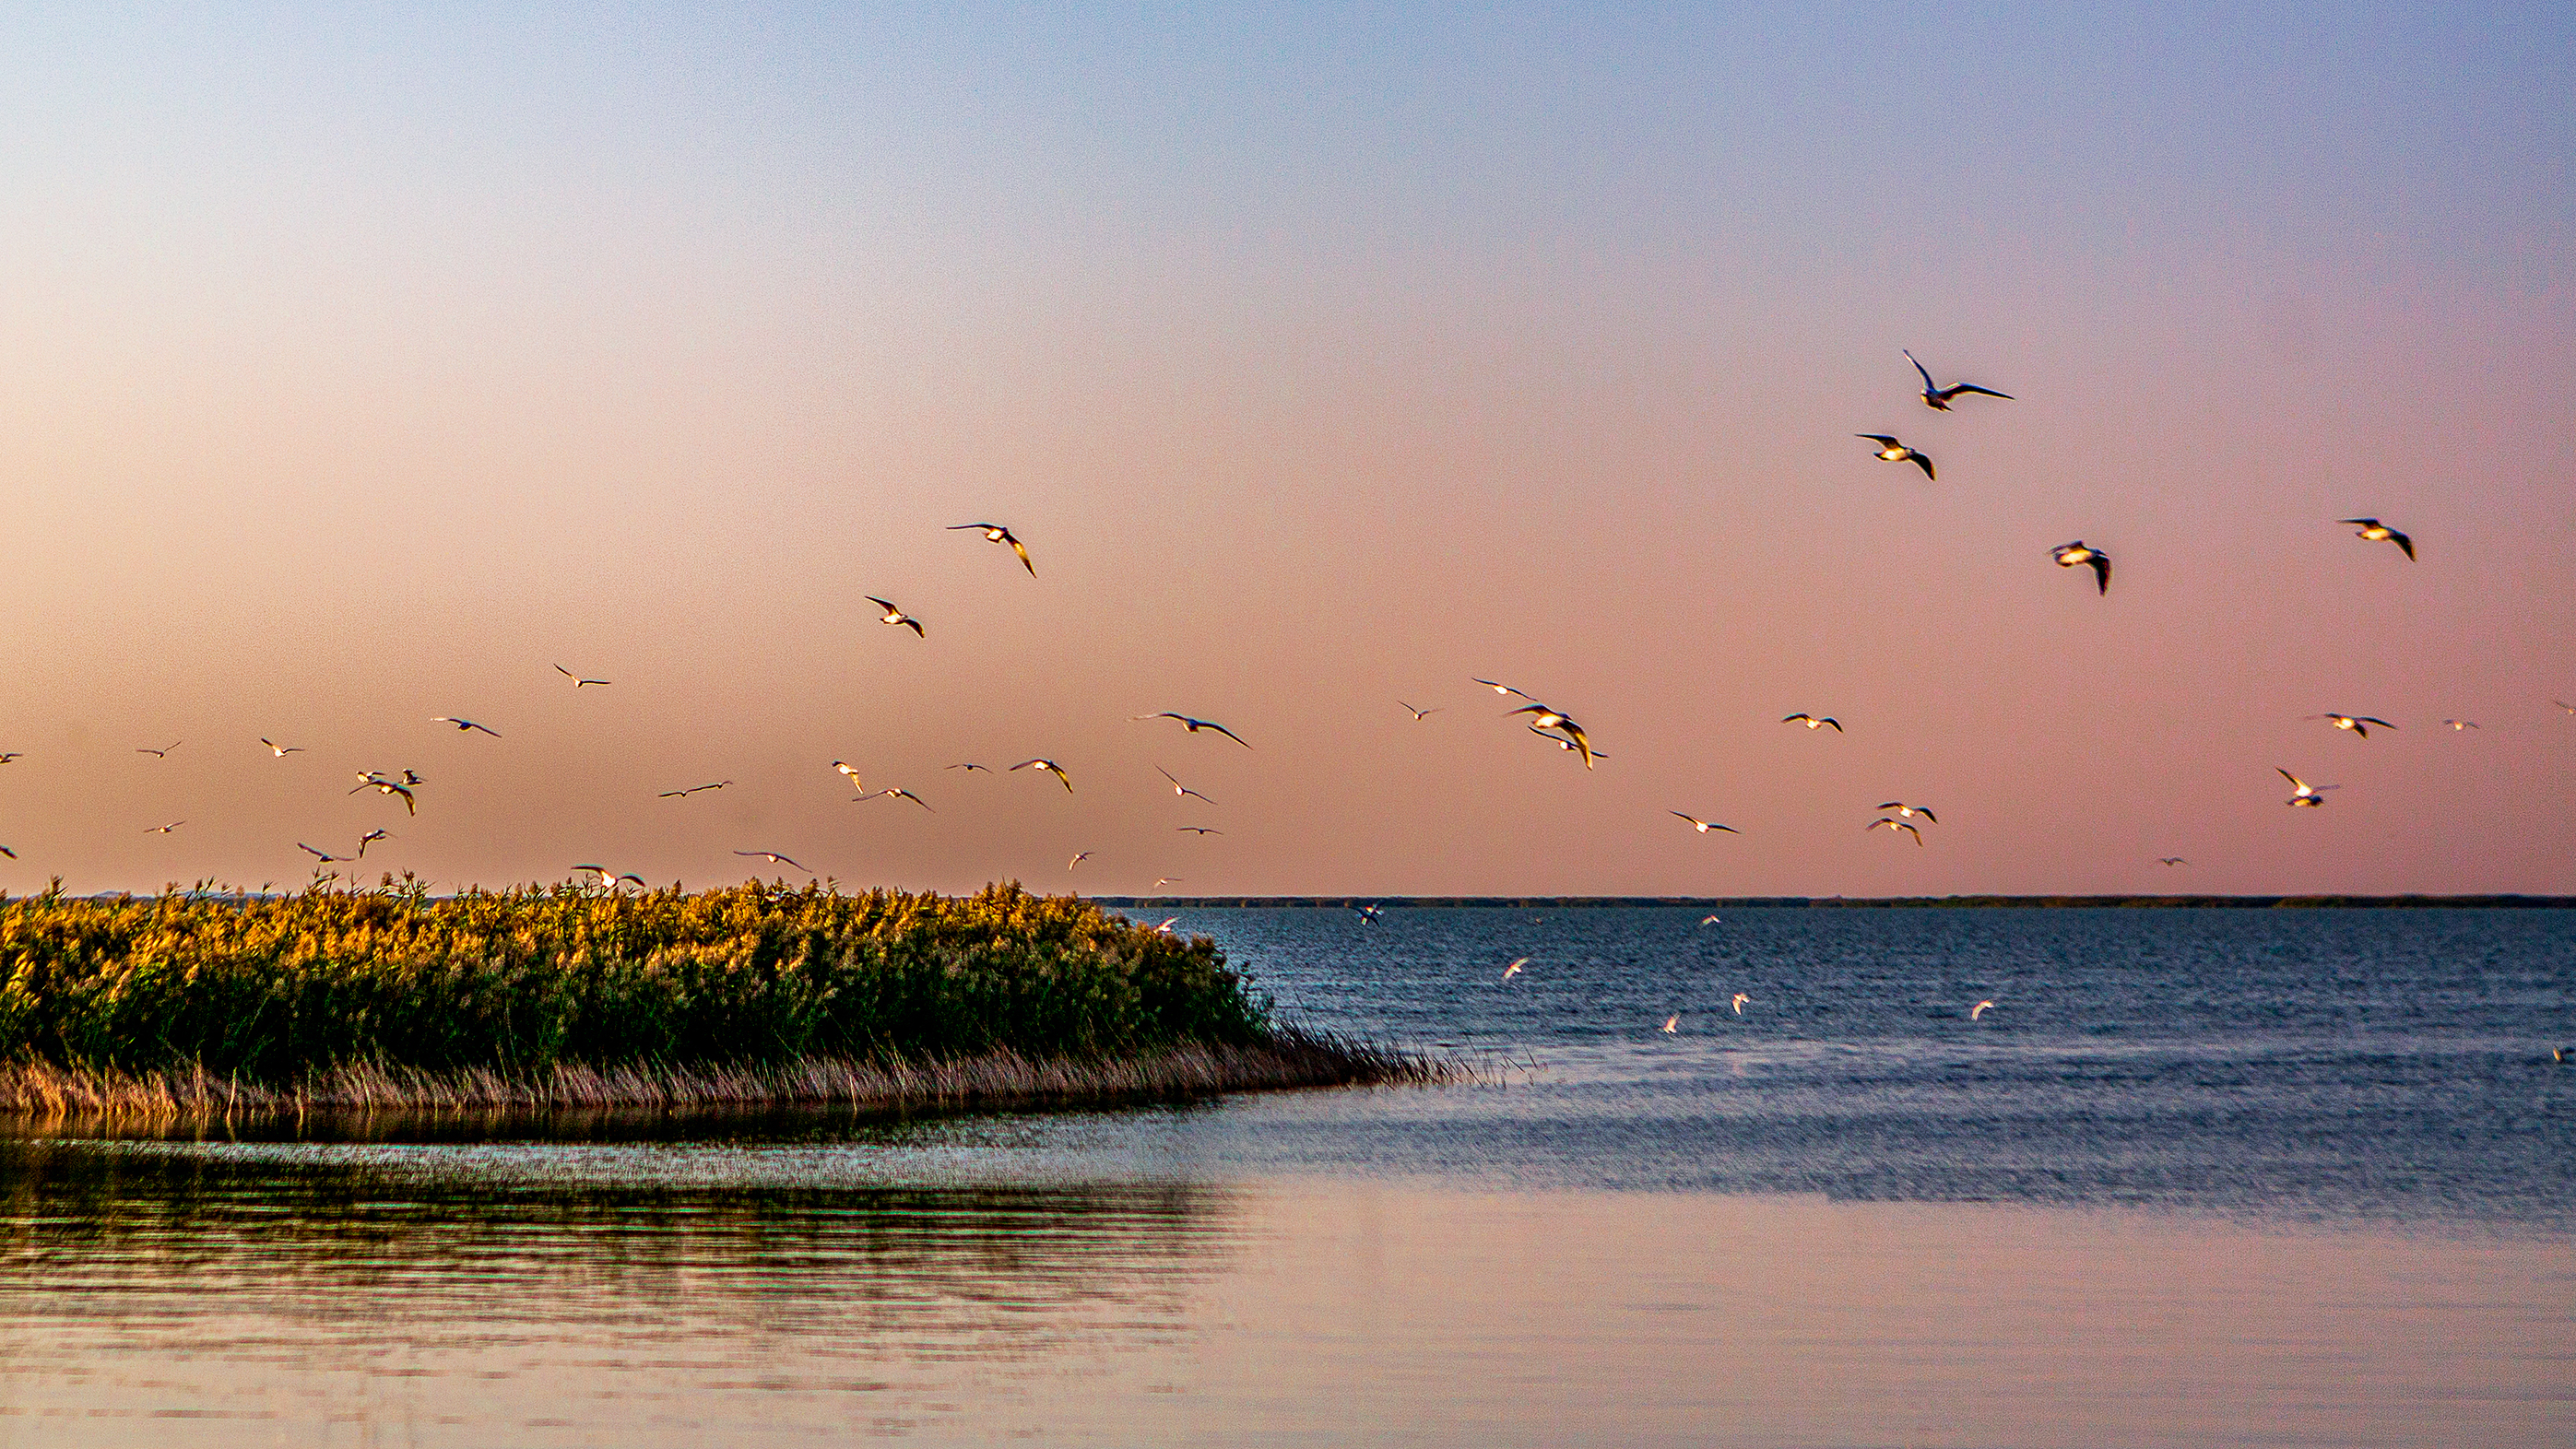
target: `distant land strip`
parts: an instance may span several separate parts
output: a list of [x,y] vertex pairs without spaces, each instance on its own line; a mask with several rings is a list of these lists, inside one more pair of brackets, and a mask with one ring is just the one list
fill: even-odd
[[1786,897],[1581,896],[1563,897],[1465,896],[1087,896],[1099,906],[1130,909],[1289,908],[1450,908],[1557,909],[1637,908],[1746,909],[1781,908],[2222,908],[2245,909],[2576,909],[2576,896],[2489,894],[2485,895],[2090,895],[2040,896],[1958,895],[1942,897]]

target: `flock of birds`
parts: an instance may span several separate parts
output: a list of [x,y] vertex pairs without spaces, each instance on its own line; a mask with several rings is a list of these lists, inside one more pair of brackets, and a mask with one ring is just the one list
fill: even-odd
[[[1587,771],[1604,758],[1586,728],[1568,712],[1499,679],[1477,678],[1471,681],[1517,703],[1503,715],[1582,762]],[[397,772],[362,770],[347,794],[370,793],[401,801],[407,817],[418,815],[425,777],[407,767]],[[1910,836],[1917,848],[1928,844],[1922,825],[1938,825],[1935,811],[1919,803],[1892,799],[1879,804],[1864,829]],[[2008,393],[1967,381],[1941,385],[1910,350],[1902,353],[1921,378],[1920,399],[1927,409],[1947,414],[1965,396],[2011,401]],[[2107,553],[2078,539],[2050,550],[2060,568],[2090,568],[2099,594],[2107,595],[2112,562]],[[1068,794],[1076,789],[1072,774],[1056,760],[1036,756],[1001,768],[964,760],[945,768],[970,774],[1031,772],[1052,777]],[[1227,724],[1178,711],[1166,710],[1132,717],[1138,722],[1171,721],[1189,736],[1214,735],[1248,750],[1253,746]],[[858,800],[900,800],[930,812],[931,802],[902,784],[869,789],[856,765],[836,759],[830,766],[848,780]],[[979,521],[948,526],[950,531],[970,531],[1010,551],[1031,579],[1038,577],[1031,551],[1008,525]],[[1934,458],[1892,434],[1864,433],[1881,460],[1919,467],[1927,479],[1938,478]],[[2390,543],[2411,562],[2417,557],[2413,538],[2375,517],[2341,519],[2364,541]],[[315,861],[314,869],[363,860],[369,845],[391,838],[386,829],[367,830],[346,854],[296,841]],[[2360,738],[2398,726],[2376,715],[2331,712],[2309,717]],[[867,596],[883,624],[929,638],[926,622],[889,598]],[[2335,784],[2312,784],[2283,767],[2291,807],[2320,808]],[[585,861],[569,868],[607,888],[643,883],[641,876]],[[1734,826],[1678,808],[1667,812],[1701,836],[1741,834]],[[1845,734],[1845,725],[1833,716],[1801,711],[1783,716],[1781,723]],[[733,855],[816,874],[785,851],[737,848]],[[500,741],[500,732],[472,718],[436,716],[428,722]],[[556,663],[551,667],[577,691],[613,687],[613,680],[586,676]],[[667,790],[657,798],[683,800],[733,785],[726,778]],[[1176,798],[1215,802],[1157,764]],[[262,736],[258,742],[278,760],[306,751]],[[1418,725],[1444,708],[1396,701]],[[1186,824],[1176,830],[1203,838],[1226,833],[1216,825]],[[166,760],[184,741],[137,749],[139,753]],[[189,823],[181,819],[152,827],[148,833],[169,835]],[[2448,719],[2442,723],[2456,732],[2480,728],[2474,720]],[[1066,870],[1078,868],[1095,853],[1086,849],[1071,856]],[[2158,863],[2171,868],[2190,864],[2183,856],[2164,856]],[[0,752],[0,767],[23,758],[23,752]],[[1181,877],[1163,876],[1154,888],[1181,883]],[[0,843],[0,857],[18,859],[15,849]],[[2560,708],[2576,716],[2576,707],[2559,702]]]

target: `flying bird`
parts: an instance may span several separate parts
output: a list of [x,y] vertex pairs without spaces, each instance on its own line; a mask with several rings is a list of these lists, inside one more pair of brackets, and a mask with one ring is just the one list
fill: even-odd
[[1176,916],[1168,918],[1153,928],[1155,933],[1167,935],[1172,934],[1172,928],[1180,918]]
[[908,790],[900,787],[891,787],[870,794],[854,797],[859,801],[884,797],[891,797],[907,799],[927,810],[932,809],[919,797]]
[[470,720],[454,717],[433,717],[430,722],[449,724],[461,731],[479,730],[496,738],[500,737],[496,732],[481,724]]
[[2480,728],[2477,722],[2457,719],[2445,719],[2442,723],[2457,732],[2463,730]]
[[810,875],[815,874],[811,869],[803,866],[791,858],[777,852],[752,850],[753,851],[738,850],[731,852],[739,856],[765,859],[774,864],[784,864],[803,871]]
[[970,772],[992,772],[990,767],[978,763],[968,762],[947,765],[944,769],[957,770],[961,769]]
[[698,792],[718,790],[726,787],[733,783],[730,779],[672,791],[660,792],[656,798],[685,798]]
[[1382,917],[1379,906],[1373,903],[1365,905],[1355,905],[1350,907],[1363,923],[1378,923]]
[[1937,410],[1947,411],[1951,400],[1962,394],[1983,395],[2011,401],[2011,396],[1974,384],[1962,383],[1943,388],[1938,386],[1926,368],[1907,350],[1902,353],[1917,369],[1923,380],[1922,399],[1927,407]]
[[1439,712],[1441,707],[1434,707],[1427,709],[1420,709],[1412,706],[1408,703],[1399,699],[1397,702],[1411,713],[1417,722],[1424,720],[1430,713]]
[[173,745],[159,749],[155,749],[148,747],[139,747],[136,752],[149,754],[159,758],[165,758],[167,754],[179,747],[184,741],[174,741]]
[[147,829],[146,833],[169,834],[187,822],[182,820]]
[[2169,867],[2189,865],[2189,863],[2185,858],[2177,857],[2164,857],[2159,859],[2158,863]]
[[389,838],[389,832],[379,828],[368,831],[359,838],[357,853],[357,859],[363,859],[368,844]]
[[423,777],[419,776],[415,770],[408,768],[403,770],[401,783],[411,786],[418,786],[426,783]]
[[1181,878],[1164,877],[1158,879],[1154,884],[1154,888],[1159,888],[1166,885],[1180,883],[1184,883]]
[[837,772],[842,773],[851,783],[854,789],[864,791],[866,787],[857,768],[841,760],[834,760],[830,766]]
[[[1548,741],[1561,750],[1568,752],[1578,752],[1578,746],[1571,740],[1532,725],[1528,731]],[[1597,760],[1608,760],[1607,753],[1591,752],[1590,758]]]
[[1987,999],[1976,1003],[1971,1012],[1971,1020],[1975,1021],[1980,1019],[1985,1012],[1995,1008],[1996,1004],[1993,1000]]
[[1743,1015],[1743,1006],[1751,999],[1748,993],[1740,991],[1733,995],[1731,1002],[1735,1014],[1739,1016]]
[[1503,971],[1500,979],[1506,981],[1519,974],[1531,958],[1526,957],[1516,959],[1507,965]]
[[1185,826],[1176,828],[1176,833],[1194,833],[1202,836],[1224,834],[1222,830],[1208,827]]
[[1187,732],[1194,733],[1204,730],[1212,730],[1249,749],[1248,744],[1226,727],[1212,721],[1193,718],[1174,712],[1166,711],[1144,716],[1130,717],[1135,720],[1170,719],[1181,722]]
[[868,600],[884,610],[881,622],[889,625],[908,626],[916,633],[917,637],[926,638],[926,632],[919,620],[909,615],[891,601],[873,596],[868,596]]
[[1938,823],[1937,818],[1929,808],[1909,805],[1901,802],[1886,802],[1874,808],[1884,811],[1894,811],[1900,819],[1920,815],[1927,821]]
[[1937,481],[1933,461],[1926,455],[1905,445],[1892,435],[1854,435],[1881,445],[1874,456],[1892,462],[1912,462],[1921,468],[1929,480]]
[[1704,834],[1714,831],[1723,831],[1729,833],[1739,833],[1733,827],[1706,821],[1679,811],[1667,812],[1680,818],[1693,827],[1696,832]]
[[583,678],[564,668],[559,664],[553,666],[556,671],[572,681],[577,689],[581,687],[610,685],[612,680]]
[[1881,817],[1863,828],[1867,831],[1882,826],[1891,827],[1891,834],[1899,829],[1913,834],[1919,847],[1924,841],[1920,829],[1911,824],[1889,817]]
[[315,856],[320,863],[332,863],[349,861],[354,857],[339,857],[299,841],[299,847]]
[[274,757],[281,758],[287,754],[301,752],[305,752],[302,747],[282,746],[262,736],[259,742],[271,750]]
[[1844,732],[1844,728],[1834,717],[1816,717],[1804,712],[1800,712],[1784,717],[1782,723],[1801,723],[1809,732],[1829,725],[1839,733]]
[[2359,717],[2334,713],[2303,717],[2309,719],[2318,719],[2331,721],[2336,729],[2352,731],[2362,738],[2368,738],[2368,726],[2374,725],[2389,729],[2397,728],[2393,724],[2375,717]]
[[605,866],[592,863],[571,865],[571,871],[592,873],[599,877],[598,885],[612,890],[620,881],[631,881],[640,888],[648,885],[641,876],[631,873],[613,873]]
[[1661,1029],[1664,1034],[1678,1034],[1679,1013],[1675,1013],[1668,1017]]
[[1582,728],[1568,716],[1541,702],[1507,711],[1508,715],[1531,714],[1536,717],[1529,723],[1532,728],[1542,731],[1553,729],[1562,732],[1581,754],[1587,770],[1591,768],[1595,757]]
[[2367,541],[2387,541],[2395,543],[2410,561],[2416,559],[2415,551],[2409,536],[2385,525],[2375,518],[2347,518],[2338,522],[2358,526],[2356,536]]
[[1095,853],[1087,850],[1076,853],[1069,861],[1067,868],[1069,872]]
[[2553,703],[2564,712],[2571,715],[2576,715],[2576,706],[2569,705],[2563,701],[2553,699]]
[[1008,769],[1014,772],[1020,769],[1033,767],[1054,775],[1069,793],[1073,791],[1068,774],[1055,762],[1041,757],[1021,762]]
[[1491,688],[1499,695],[1520,697],[1526,699],[1535,698],[1509,685],[1487,679],[1475,678],[1471,682]]
[[2087,546],[2083,541],[2078,540],[2051,550],[2054,561],[2061,567],[2091,566],[2097,575],[2097,593],[2107,594],[2107,584],[2111,569],[2110,561],[2104,552]]
[[2295,794],[2284,803],[2296,807],[2321,807],[2325,802],[2320,792],[2340,787],[2336,785],[2311,786],[2286,770],[2276,767],[2277,772],[2293,785]]
[[1720,923],[1721,919],[1718,915],[1712,914],[1702,918],[1699,924],[1703,926],[1707,925]]
[[1034,567],[1027,549],[1005,526],[988,522],[949,526],[947,531],[982,530],[987,541],[1004,544],[1012,549],[1032,577],[1034,577]]
[[346,794],[354,794],[372,788],[383,794],[400,796],[406,804],[407,814],[416,815],[416,799],[410,786],[404,782],[389,779],[376,772],[364,772],[360,778],[360,783]]
[[24,752],[6,752],[0,754],[0,764],[7,764],[21,757]]

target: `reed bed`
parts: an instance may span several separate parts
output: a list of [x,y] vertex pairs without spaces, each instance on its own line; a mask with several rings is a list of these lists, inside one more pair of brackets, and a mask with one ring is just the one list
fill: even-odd
[[412,884],[374,890],[312,889],[290,898],[246,898],[176,891],[141,899],[0,898],[0,1111],[42,1115],[177,1115],[368,1110],[536,1110],[825,1103],[881,1108],[1151,1097],[1242,1089],[1447,1079],[1455,1069],[1428,1058],[1284,1027],[1208,939],[1159,935],[1082,901],[997,885],[970,897],[747,885],[698,893],[529,888],[434,899]]

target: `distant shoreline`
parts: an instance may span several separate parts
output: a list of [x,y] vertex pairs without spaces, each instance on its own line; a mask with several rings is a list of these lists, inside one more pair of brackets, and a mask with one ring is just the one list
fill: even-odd
[[1487,908],[1510,909],[1684,908],[1700,909],[1833,908],[1898,909],[1949,908],[2363,909],[2576,909],[2576,896],[2538,895],[2111,895],[1891,897],[1473,896],[1088,896],[1094,905],[1124,909],[1301,908]]

